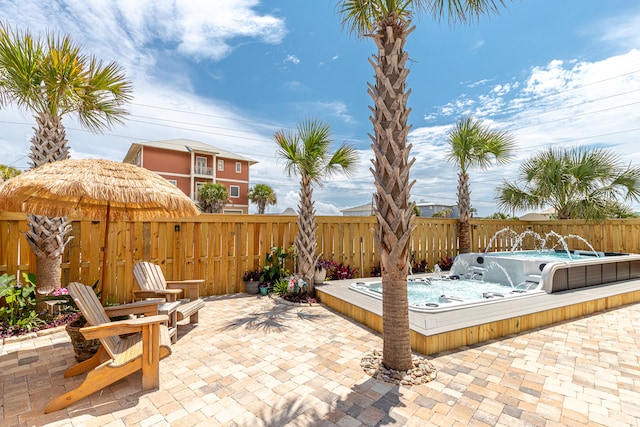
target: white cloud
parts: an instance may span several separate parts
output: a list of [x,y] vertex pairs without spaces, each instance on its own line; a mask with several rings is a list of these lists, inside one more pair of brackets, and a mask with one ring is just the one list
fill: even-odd
[[481,79],[481,80],[467,84],[465,85],[469,88],[473,88],[477,86],[484,85],[485,85],[491,81],[491,79]]
[[263,43],[276,44],[281,42],[286,34],[284,20],[275,16],[257,13],[253,8],[260,3],[256,0],[229,0],[212,2],[204,0],[136,0],[100,1],[70,0],[21,0],[4,2],[0,15],[4,20],[9,20],[16,26],[30,28],[32,32],[44,34],[48,28],[62,28],[76,40],[83,40],[85,49],[92,52],[99,52],[104,58],[118,58],[118,62],[128,68],[137,65],[151,67],[155,62],[153,57],[139,52],[170,51],[197,60],[205,59],[219,60],[230,54],[237,45],[232,42],[239,37],[256,39]]
[[343,102],[339,101],[329,101],[327,102],[318,102],[314,103],[317,110],[327,112],[332,116],[340,118],[343,122],[348,123],[353,123],[354,121],[353,116],[349,114],[348,110],[348,106]]
[[310,89],[300,82],[295,80],[291,80],[284,83],[284,85],[282,86],[284,90],[294,92],[304,91],[308,91]]
[[[331,57],[330,62],[333,62],[339,59],[339,56],[337,55],[333,55],[335,56]],[[318,67],[322,67],[327,64],[327,61],[321,61],[318,63]]]
[[455,100],[441,107],[440,111],[442,115],[447,116],[456,116],[469,115],[473,113],[473,108],[476,104],[475,100],[469,98],[466,94],[463,94]]
[[636,48],[640,45],[640,33],[637,28],[640,28],[640,13],[639,13],[616,17],[605,21],[596,28],[601,34],[601,40],[607,43],[614,43],[624,50]]
[[296,56],[293,54],[288,54],[284,60],[282,61],[285,63],[290,62],[295,65],[297,65],[300,63],[300,59]]
[[472,50],[477,50],[481,48],[485,43],[485,40],[481,39],[475,42],[472,47]]
[[556,93],[561,91],[570,89],[576,85],[576,81],[572,78],[573,75],[570,69],[564,67],[564,62],[559,60],[554,60],[544,67],[534,67],[529,78],[524,84],[523,91],[525,95],[532,94],[536,96],[543,96]]
[[507,94],[511,91],[512,87],[511,84],[507,83],[503,85],[498,84],[494,86],[491,90],[491,93],[496,95],[497,96],[502,96]]

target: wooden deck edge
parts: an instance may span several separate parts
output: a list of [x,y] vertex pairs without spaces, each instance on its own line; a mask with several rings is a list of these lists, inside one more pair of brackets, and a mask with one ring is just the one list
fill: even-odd
[[[412,330],[410,333],[412,349],[426,355],[432,355],[443,351],[452,350],[519,333],[555,324],[599,312],[634,303],[640,302],[640,290],[638,290],[538,312],[477,325],[428,336],[419,333]],[[382,334],[382,317],[373,313],[316,289],[320,295],[321,302],[328,307]]]

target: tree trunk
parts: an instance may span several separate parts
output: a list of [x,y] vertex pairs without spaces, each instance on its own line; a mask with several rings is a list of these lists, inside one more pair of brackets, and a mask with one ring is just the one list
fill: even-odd
[[409,169],[415,160],[408,162],[411,145],[407,146],[406,137],[410,129],[406,122],[410,111],[407,107],[407,101],[410,91],[404,91],[409,70],[404,67],[409,55],[403,49],[406,38],[413,28],[409,29],[409,23],[392,16],[379,24],[372,36],[378,49],[378,55],[374,55],[370,62],[375,71],[375,86],[369,85],[369,93],[375,105],[371,119],[375,136],[370,135],[375,158],[373,173],[377,192],[375,196],[377,225],[374,235],[380,251],[382,271],[383,303],[383,363],[388,368],[399,370],[409,370],[412,366],[408,309],[407,284],[409,241],[413,227],[413,205],[409,205],[409,192],[415,181],[409,184]]
[[31,140],[31,144],[29,157],[32,163],[32,169],[44,164],[66,159],[70,158],[68,143],[66,139],[66,131],[60,117],[56,117],[48,113],[39,113],[35,118],[38,127],[34,135]]
[[458,190],[459,225],[459,253],[469,253],[471,245],[470,238],[470,201],[469,178],[467,172],[460,172],[458,175],[459,179]]
[[313,292],[314,288],[315,261],[317,224],[316,224],[314,204],[312,198],[312,187],[310,178],[307,176],[301,176],[300,200],[298,222],[298,233],[296,237],[296,244],[298,268],[298,272],[309,287],[309,292]]
[[[71,222],[67,221],[66,218],[28,215],[29,230],[24,233],[27,242],[31,250],[36,257],[36,288],[39,289],[47,288],[49,290],[61,288],[61,270],[60,266],[64,250],[67,243],[71,240],[72,236],[68,236],[72,227]],[[39,304],[37,308],[38,312],[42,311],[43,304]]]
[[[29,230],[25,234],[26,239],[32,251],[36,257],[36,283],[38,289],[46,287],[60,288],[61,272],[60,265],[65,246],[70,240],[71,223],[64,218],[56,217],[52,218],[36,215],[28,215]],[[33,168],[52,162],[69,158],[69,149],[66,137],[66,132],[60,118],[47,113],[40,113],[35,117],[38,127],[31,141],[31,146],[29,155]]]
[[[61,257],[36,257],[36,289],[44,289],[48,291],[55,289],[60,288],[61,266]],[[47,311],[47,304],[44,302],[38,302],[36,305],[36,312],[41,313]],[[37,297],[43,296],[47,292],[41,292]]]

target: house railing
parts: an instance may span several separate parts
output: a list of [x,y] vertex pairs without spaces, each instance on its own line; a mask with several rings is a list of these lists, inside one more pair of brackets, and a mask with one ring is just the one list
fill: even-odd
[[202,167],[196,166],[194,169],[194,174],[196,175],[209,176],[213,176],[214,174],[214,169],[210,167]]
[[[121,302],[130,301],[135,287],[132,271],[134,263],[143,260],[159,263],[168,280],[203,278],[205,282],[201,291],[201,295],[215,295],[235,293],[245,291],[241,278],[244,272],[264,265],[266,255],[272,247],[292,248],[297,230],[297,217],[274,215],[229,215],[203,214],[196,218],[183,221],[118,222],[110,224],[104,291],[109,299]],[[614,220],[596,224],[582,221],[510,221],[473,219],[472,226],[472,251],[483,251],[495,233],[507,227],[518,233],[530,230],[543,234],[552,230],[563,235],[581,235],[597,249],[603,251],[640,253],[640,220]],[[379,255],[372,232],[376,225],[374,217],[333,217],[319,216],[318,221],[318,254],[356,268],[360,277],[370,276],[371,268],[379,266]],[[92,284],[99,280],[104,240],[104,221],[74,221],[71,233],[74,237],[64,252],[62,266],[62,284],[74,281]],[[456,219],[416,218],[416,227],[410,243],[411,256],[417,263],[425,259],[430,270],[441,258],[454,257],[458,254],[457,240],[458,224]],[[0,212],[0,273],[35,272],[35,259],[21,231],[27,231],[26,215]],[[492,242],[492,250],[509,250],[512,244],[512,233],[504,232]],[[573,238],[569,245],[576,249],[588,249],[582,241]],[[291,258],[286,266],[291,270],[295,269]]]

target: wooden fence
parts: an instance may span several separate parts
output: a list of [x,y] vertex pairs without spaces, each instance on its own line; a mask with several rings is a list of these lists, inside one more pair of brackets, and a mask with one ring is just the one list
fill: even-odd
[[[135,284],[132,273],[133,265],[141,259],[160,264],[168,280],[203,278],[205,282],[200,294],[215,295],[241,292],[245,289],[241,279],[244,272],[264,265],[266,255],[272,247],[290,248],[293,244],[297,229],[296,216],[260,215],[223,215],[205,214],[191,221],[156,221],[111,223],[109,231],[104,293],[110,300],[121,302],[130,301]],[[554,231],[561,235],[581,235],[598,250],[640,253],[640,220],[615,220],[597,224],[580,221],[518,221],[472,220],[472,251],[483,251],[497,232],[508,227],[517,234],[529,230],[542,234]],[[376,226],[374,217],[322,217],[318,217],[318,253],[356,268],[360,277],[369,277],[372,267],[379,265],[379,255],[371,230]],[[62,267],[62,284],[77,280],[90,285],[99,280],[104,241],[105,223],[98,221],[74,221],[72,232],[73,238],[64,253]],[[416,262],[426,260],[430,269],[440,258],[456,256],[458,252],[457,241],[458,226],[456,219],[416,218],[416,227],[411,240],[411,253]],[[21,232],[28,229],[25,215],[0,212],[0,273],[35,272],[35,257],[31,252]],[[491,250],[511,249],[514,233],[506,230],[493,239]],[[589,249],[579,239],[568,239],[570,247],[577,249]],[[533,246],[530,236],[524,239],[525,246]],[[291,258],[286,266],[291,270],[295,269]]]

